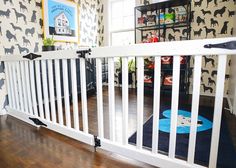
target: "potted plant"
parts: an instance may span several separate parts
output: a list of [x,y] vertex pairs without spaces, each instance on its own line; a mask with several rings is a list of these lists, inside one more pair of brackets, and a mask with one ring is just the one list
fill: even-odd
[[[128,74],[129,72],[128,77],[129,81],[129,85],[133,84],[133,74],[135,71],[135,60],[133,59],[129,61],[128,64]],[[120,67],[117,69],[118,73],[119,84],[122,84],[122,61],[120,57],[119,61]]]
[[55,50],[55,46],[54,45],[55,42],[52,35],[52,38],[45,38],[43,41],[42,51],[51,51]]

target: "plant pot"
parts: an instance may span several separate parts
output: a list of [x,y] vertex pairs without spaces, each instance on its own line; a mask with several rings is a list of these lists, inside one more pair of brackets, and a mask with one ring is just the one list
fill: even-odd
[[42,51],[54,51],[55,50],[55,46],[42,46]]

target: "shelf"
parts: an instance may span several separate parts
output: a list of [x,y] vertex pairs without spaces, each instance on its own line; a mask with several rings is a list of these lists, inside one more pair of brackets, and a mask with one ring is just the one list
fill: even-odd
[[163,2],[160,2],[148,5],[144,5],[135,7],[135,9],[143,13],[149,11],[153,11],[165,8],[169,8],[173,7],[182,6],[189,4],[191,0],[167,0]]
[[[164,2],[160,2],[148,5],[139,6],[135,7],[135,43],[144,42],[157,41],[149,39],[158,36],[159,41],[164,41],[169,40],[168,37],[169,34],[172,33],[171,29],[180,30],[180,32],[185,31],[184,35],[187,41],[191,38],[190,29],[191,31],[191,0],[165,0]],[[163,18],[159,16],[162,12],[163,14],[169,13],[168,9],[172,9],[176,10],[180,5],[186,9],[186,12],[182,13],[181,18],[177,18],[179,22],[160,25],[158,20],[163,22]],[[184,93],[188,93],[188,89],[189,75],[188,77],[190,61],[186,58],[186,64],[181,64],[180,69],[180,92]],[[173,65],[167,66],[163,64],[161,66],[162,79],[164,75],[173,74]],[[145,75],[149,76],[154,80],[154,69],[148,69],[148,65],[144,70]],[[161,82],[161,92],[171,92],[173,86],[162,85],[165,83]],[[145,91],[153,92],[153,88],[154,84],[153,83],[144,83]],[[182,40],[182,38],[178,37],[176,39]],[[173,32],[172,36],[176,35]]]
[[145,26],[137,27],[135,28],[142,31],[146,31],[158,29],[170,29],[175,28],[188,27],[189,23],[188,25],[188,22],[177,22],[179,23],[174,23],[162,25],[158,26],[160,25]]

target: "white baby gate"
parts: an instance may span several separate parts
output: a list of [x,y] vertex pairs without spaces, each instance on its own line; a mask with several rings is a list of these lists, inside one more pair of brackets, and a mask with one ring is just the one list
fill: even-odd
[[[93,48],[90,53],[87,47],[76,50],[69,50],[45,52],[30,54],[26,56],[18,55],[10,55],[2,56],[1,60],[5,63],[7,90],[9,101],[9,105],[7,108],[8,114],[35,126],[40,125],[37,121],[46,124],[47,128],[90,145],[109,151],[142,161],[155,166],[172,168],[203,167],[194,163],[194,159],[197,129],[197,122],[199,103],[202,59],[202,55],[218,55],[218,70],[216,86],[213,125],[209,165],[210,168],[215,168],[217,163],[217,157],[222,109],[226,63],[227,55],[236,54],[235,45],[231,43],[226,45],[210,46],[204,47],[205,45],[222,43],[232,41],[236,41],[236,38],[219,39],[197,40],[159,43],[151,44],[139,44],[126,46]],[[190,134],[187,161],[175,158],[177,124],[177,118],[179,91],[180,69],[180,55],[190,56],[194,56],[194,68],[192,101]],[[171,107],[171,121],[169,151],[168,156],[162,154],[158,152],[158,143],[160,95],[161,56],[169,56],[173,54],[173,81]],[[152,55],[155,59],[153,107],[153,121],[152,144],[152,150],[150,151],[143,148],[143,125],[144,93],[144,57]],[[128,144],[128,61],[128,57],[137,57],[137,142],[136,146]],[[88,113],[86,85],[86,74],[85,59],[90,58],[96,60],[96,75],[98,130],[98,138],[89,133],[88,118]],[[114,78],[114,58],[120,56],[122,60],[122,143],[115,142],[115,101]],[[102,75],[102,58],[108,58],[108,67],[109,119],[109,138],[104,138]],[[78,83],[76,71],[76,66],[80,66],[80,80],[82,111],[82,119],[83,129],[79,128],[78,100]],[[71,83],[71,87],[73,110],[70,110],[70,99],[69,86]],[[80,59],[80,65],[76,65],[76,59]],[[65,113],[63,113],[62,103],[64,102]],[[34,124],[31,119],[37,119]],[[221,49],[208,47],[222,47]],[[68,66],[72,73],[68,73]],[[72,128],[71,120],[74,123]],[[224,49],[227,47],[231,49]]]

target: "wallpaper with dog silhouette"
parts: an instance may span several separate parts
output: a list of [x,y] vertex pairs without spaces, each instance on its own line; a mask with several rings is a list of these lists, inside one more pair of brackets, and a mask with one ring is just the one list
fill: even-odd
[[[20,54],[24,54],[30,52],[36,52],[41,51],[42,46],[43,34],[42,4],[41,0],[0,0],[0,55]],[[103,16],[103,5],[100,0],[79,0],[78,2],[80,9],[80,34],[81,36],[80,41],[82,45],[91,45],[89,46],[103,45],[104,24],[102,24]],[[2,61],[0,64],[0,113],[5,111],[4,108],[8,103],[7,101],[6,90],[4,68]],[[56,43],[55,45],[59,48],[74,48],[78,47],[78,43]]]
[[102,46],[103,44],[104,35],[104,31],[103,16],[104,6],[102,2],[102,0],[81,0],[80,11],[80,16],[81,20],[80,25],[80,42],[82,45],[97,46]]
[[[0,3],[1,8],[0,9],[0,55],[21,54],[32,52],[36,52],[40,50],[42,45],[42,27],[40,26],[42,21],[41,2],[33,0],[22,1],[18,0],[1,0]],[[5,78],[3,62],[1,62],[0,67],[0,108],[1,108],[0,112],[5,110],[4,108],[8,103],[6,92]]]
[[[235,0],[192,0],[191,5],[191,13],[192,17],[191,28],[192,26],[191,33],[191,39],[198,39],[226,37],[232,36],[233,32],[233,27],[234,21],[236,17],[235,14],[236,4]],[[213,95],[215,92],[215,88],[217,72],[217,68],[218,56],[204,56],[202,62],[202,66],[201,89],[201,95]],[[167,41],[179,40],[183,37],[185,37],[188,30],[177,28],[175,29],[169,29],[166,34],[167,34]],[[231,61],[229,56],[228,58],[227,67],[226,71],[225,82],[225,94],[229,93],[228,92],[228,86],[230,77],[229,73],[230,65]],[[151,3],[151,0],[136,0],[139,5]],[[190,80],[188,84],[191,92],[192,90],[192,72],[189,73]],[[194,70],[193,69],[193,59],[190,60],[190,67],[191,65],[190,71]]]

